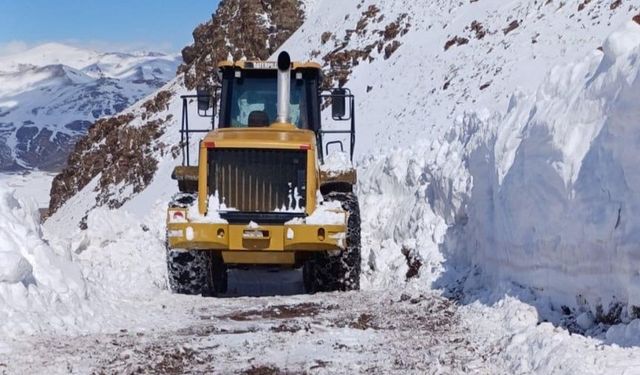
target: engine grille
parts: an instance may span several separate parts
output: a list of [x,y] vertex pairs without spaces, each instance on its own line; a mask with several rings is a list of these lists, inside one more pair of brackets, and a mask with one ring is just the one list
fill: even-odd
[[[209,149],[208,157],[209,173],[208,179],[209,193],[213,194],[217,191],[220,198],[229,207],[245,212],[272,212],[283,207],[290,209],[305,207],[306,187],[306,171],[307,155],[305,151],[291,150],[251,149],[219,149]],[[295,202],[294,193],[296,188],[301,201]]]

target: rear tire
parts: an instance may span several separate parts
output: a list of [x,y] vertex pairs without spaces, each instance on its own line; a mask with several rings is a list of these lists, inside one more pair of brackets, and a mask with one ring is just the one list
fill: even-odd
[[310,293],[321,292],[340,291],[359,290],[360,286],[361,258],[360,217],[358,201],[356,196],[352,193],[342,193],[334,192],[326,195],[324,199],[330,201],[340,201],[344,210],[349,213],[346,237],[345,249],[333,256],[328,252],[321,252],[316,254],[303,265],[303,280],[306,291]]
[[227,288],[227,269],[220,255],[210,251],[198,250],[174,250],[167,248],[167,257],[168,279],[169,288],[173,293],[192,295],[215,296],[226,292]]

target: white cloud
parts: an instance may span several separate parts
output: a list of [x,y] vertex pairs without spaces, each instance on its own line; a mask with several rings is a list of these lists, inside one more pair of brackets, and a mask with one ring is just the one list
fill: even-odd
[[97,40],[82,41],[71,39],[65,40],[45,40],[37,42],[27,42],[16,40],[0,43],[0,57],[19,53],[34,47],[45,43],[54,42],[85,49],[89,49],[104,52],[137,52],[141,51],[152,52],[158,52],[172,54],[179,53],[182,46],[177,48],[168,42],[157,43],[145,42],[141,41],[135,42],[113,42]]
[[3,43],[0,43],[0,56],[4,56],[18,53],[26,50],[33,46],[23,41],[15,40]]
[[122,42],[115,42],[99,40],[80,41],[76,40],[63,40],[58,42],[76,47],[95,50],[102,52],[130,52],[147,51],[167,53],[173,53],[180,52],[169,42],[156,43],[140,41]]

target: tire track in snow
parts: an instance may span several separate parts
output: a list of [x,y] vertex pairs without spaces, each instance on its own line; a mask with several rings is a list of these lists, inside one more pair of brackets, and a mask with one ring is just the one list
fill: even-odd
[[35,337],[16,343],[14,352],[5,358],[0,354],[0,363],[8,363],[6,373],[92,373],[96,374],[151,373],[387,373],[500,373],[496,368],[488,368],[487,353],[467,338],[469,332],[462,326],[455,303],[436,294],[410,294],[385,291],[363,291],[358,292],[252,298],[202,298],[182,299],[174,306],[166,306],[169,315],[180,309],[189,311],[191,317],[178,329],[158,329],[146,332],[125,330],[112,334],[99,334],[62,338],[58,336]]

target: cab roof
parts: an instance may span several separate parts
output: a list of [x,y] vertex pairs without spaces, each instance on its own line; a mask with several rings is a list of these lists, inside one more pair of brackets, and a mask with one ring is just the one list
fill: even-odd
[[[277,70],[277,62],[271,61],[250,60],[250,61],[245,60],[243,61],[230,61],[226,60],[218,63],[218,69],[230,68],[247,69],[272,70]],[[305,62],[299,62],[295,61],[297,62],[292,62],[292,70],[301,69],[312,69],[321,70],[322,66],[318,63],[309,61]]]

